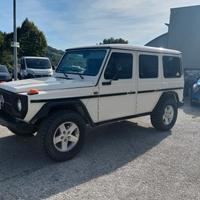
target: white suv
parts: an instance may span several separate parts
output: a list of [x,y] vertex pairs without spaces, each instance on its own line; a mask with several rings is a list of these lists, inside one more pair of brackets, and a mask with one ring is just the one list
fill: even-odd
[[38,133],[37,137],[41,137],[45,150],[51,158],[57,161],[65,161],[75,156],[80,150],[83,144],[85,137],[85,130],[88,125],[94,127],[109,122],[118,121],[141,116],[150,115],[152,124],[157,130],[166,131],[170,130],[176,122],[178,106],[183,103],[183,92],[184,82],[181,64],[181,53],[177,51],[159,48],[141,47],[135,47],[127,45],[102,45],[80,48],[68,49],[59,64],[53,77],[35,79],[31,79],[8,83],[4,83],[0,85],[0,124],[7,127],[15,134],[21,136],[32,136]]

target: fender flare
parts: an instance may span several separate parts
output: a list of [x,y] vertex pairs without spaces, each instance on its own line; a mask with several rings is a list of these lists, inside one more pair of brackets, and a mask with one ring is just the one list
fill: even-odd
[[167,92],[163,92],[160,97],[153,111],[154,112],[159,105],[163,100],[165,98],[174,98],[176,102],[178,107],[179,107],[179,103],[180,103],[178,95],[175,91],[165,91]]
[[30,124],[35,125],[39,125],[43,119],[44,121],[44,119],[49,116],[49,113],[54,112],[59,110],[63,110],[63,109],[77,112],[82,116],[86,123],[92,126],[94,126],[94,123],[85,105],[79,100],[59,100],[55,102],[48,102],[42,106],[42,107],[36,115],[31,119]]

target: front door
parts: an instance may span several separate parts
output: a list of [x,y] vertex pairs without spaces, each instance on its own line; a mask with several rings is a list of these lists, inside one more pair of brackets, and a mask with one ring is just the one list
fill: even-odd
[[136,114],[135,113],[136,105],[136,88],[134,74],[135,70],[134,69],[135,61],[133,52],[125,51],[121,51],[113,50],[110,55],[106,68],[105,68],[99,83],[99,120],[100,122],[124,117]]

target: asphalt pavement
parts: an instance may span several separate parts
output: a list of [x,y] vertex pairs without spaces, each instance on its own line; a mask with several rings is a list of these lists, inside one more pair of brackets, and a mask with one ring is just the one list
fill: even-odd
[[104,200],[108,199],[113,200],[158,200],[200,200],[200,108],[197,107],[191,108],[188,104],[179,110],[179,114],[176,126],[169,132],[157,132],[151,125],[149,117],[145,117],[103,126],[88,132],[85,146],[82,151],[77,157],[70,161],[62,163],[56,163],[50,160],[43,152],[38,145],[36,138],[20,138],[15,136],[4,127],[0,127],[0,200],[25,199],[29,200],[36,199],[52,199],[95,200],[93,199]]

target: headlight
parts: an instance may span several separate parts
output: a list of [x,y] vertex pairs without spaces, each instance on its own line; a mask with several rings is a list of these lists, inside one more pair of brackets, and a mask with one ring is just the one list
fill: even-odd
[[22,111],[22,103],[20,99],[18,99],[17,102],[17,111],[20,112]]

